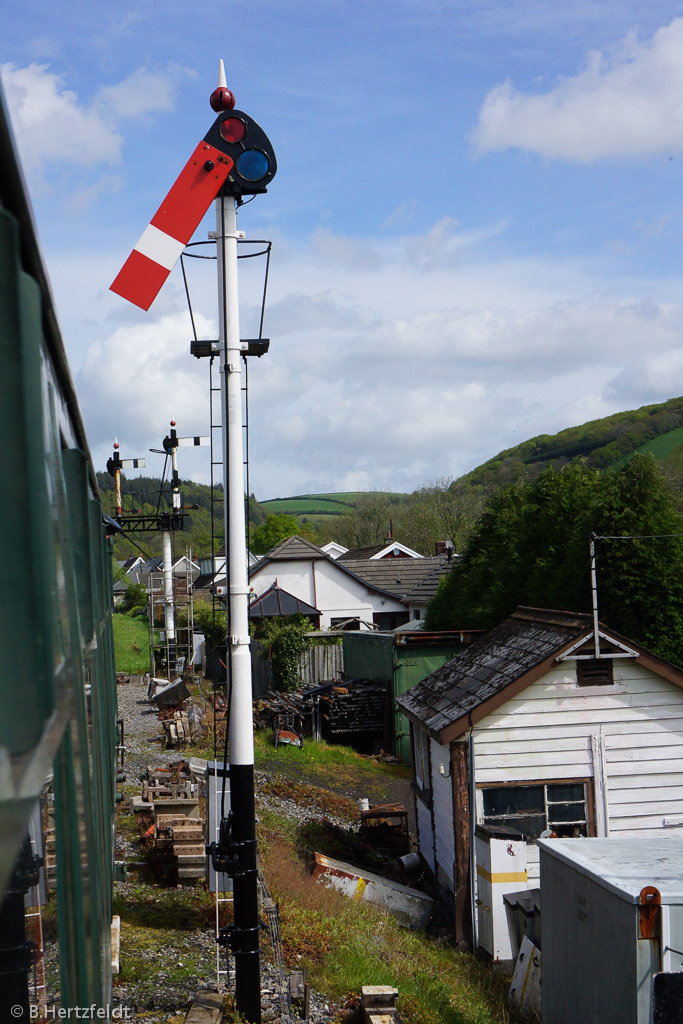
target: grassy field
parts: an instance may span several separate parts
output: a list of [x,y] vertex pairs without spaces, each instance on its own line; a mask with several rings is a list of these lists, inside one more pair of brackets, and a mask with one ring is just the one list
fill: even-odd
[[113,616],[116,671],[130,674],[143,674],[149,671],[149,636],[147,619],[118,613]]
[[[365,492],[339,492],[341,493],[311,494],[266,500],[258,503],[273,515],[282,513],[298,516],[320,515],[325,516],[341,515],[355,507]],[[381,492],[386,494],[388,498],[405,498],[405,494],[392,492]]]
[[674,451],[683,445],[683,427],[671,431],[667,433],[651,439],[633,452],[623,457],[613,464],[613,468],[618,468],[624,464],[633,454],[640,453],[650,452],[659,460],[663,460]]

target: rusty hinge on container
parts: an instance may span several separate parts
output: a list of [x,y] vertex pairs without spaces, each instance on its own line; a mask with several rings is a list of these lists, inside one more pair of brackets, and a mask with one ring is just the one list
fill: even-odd
[[644,886],[639,895],[639,938],[646,939],[659,939],[659,934],[661,895],[658,889],[653,886]]

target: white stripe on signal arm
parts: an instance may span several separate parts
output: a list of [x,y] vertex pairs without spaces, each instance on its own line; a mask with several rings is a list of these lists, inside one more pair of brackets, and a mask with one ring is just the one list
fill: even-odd
[[168,270],[172,270],[185,247],[185,243],[174,238],[151,224],[149,224],[134,247],[138,252]]

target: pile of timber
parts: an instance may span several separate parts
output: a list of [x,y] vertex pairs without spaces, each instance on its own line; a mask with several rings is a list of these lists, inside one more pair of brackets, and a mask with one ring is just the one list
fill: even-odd
[[147,778],[143,781],[142,798],[147,807],[151,805],[154,822],[154,834],[157,850],[167,855],[167,862],[177,867],[177,874],[179,882],[205,877],[206,861],[204,846],[204,822],[199,813],[200,781],[188,762],[181,762],[162,768],[147,767]]
[[287,694],[270,691],[265,695],[259,698],[254,704],[254,720],[257,727],[273,728],[275,748],[281,743],[296,745],[303,748],[304,738],[304,722],[307,711],[310,712],[311,705],[306,703],[304,696],[300,693],[291,693]]
[[398,997],[398,990],[390,986],[363,986],[361,990],[361,1011],[363,1024],[401,1024],[402,1019],[395,1005]]
[[[137,813],[143,812],[153,814],[156,801],[164,800],[184,800],[188,803],[182,806],[198,806],[198,795],[203,784],[206,763],[192,758],[190,762],[182,761],[162,767],[147,766],[142,785],[141,795],[131,798],[131,809]],[[193,762],[202,765],[201,769],[193,770]]]
[[383,732],[385,723],[387,691],[385,687],[362,680],[348,680],[342,685],[336,685],[320,696],[320,706],[327,733],[331,735],[342,733]]
[[167,749],[178,749],[182,744],[193,743],[203,740],[205,734],[205,728],[203,722],[203,710],[199,707],[190,703],[190,705],[164,709],[158,713],[164,729]]
[[55,834],[54,824],[51,822],[50,826],[44,831],[44,862],[45,878],[47,887],[52,890],[56,888],[56,857]]
[[164,803],[161,799],[155,806],[155,834],[157,848],[170,854],[177,861],[177,875],[180,882],[206,877],[206,860],[204,834],[204,823],[202,819],[188,816],[184,814],[160,813]]
[[254,713],[254,721],[257,728],[275,728],[278,720],[282,720],[286,716],[303,719],[310,710],[310,704],[301,692],[281,693],[274,691],[270,691],[255,700],[253,705]]

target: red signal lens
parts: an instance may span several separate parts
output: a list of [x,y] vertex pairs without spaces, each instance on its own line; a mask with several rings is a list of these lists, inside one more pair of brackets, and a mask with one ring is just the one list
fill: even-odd
[[228,117],[220,123],[219,130],[220,134],[225,141],[229,143],[238,143],[243,139],[246,133],[246,125],[242,120],[236,117]]

